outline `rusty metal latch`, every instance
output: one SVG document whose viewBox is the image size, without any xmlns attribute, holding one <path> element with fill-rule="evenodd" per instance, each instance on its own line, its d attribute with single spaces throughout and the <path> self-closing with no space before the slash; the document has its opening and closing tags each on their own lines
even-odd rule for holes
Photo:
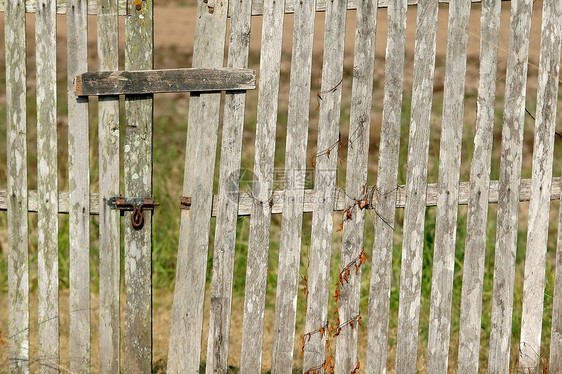
<svg viewBox="0 0 562 374">
<path fill-rule="evenodd" d="M 191 208 L 191 197 L 182 197 L 181 200 L 180 205 L 181 203 L 180 208 L 183 210 L 190 210 Z"/>
<path fill-rule="evenodd" d="M 154 207 L 161 204 L 154 202 L 154 198 L 134 197 L 111 197 L 107 202 L 111 209 L 121 210 L 121 212 L 128 211 L 132 211 L 131 218 L 131 224 L 135 230 L 139 230 L 143 227 L 144 223 L 144 217 L 143 210 L 149 209 L 150 210 L 154 210 Z"/>
</svg>

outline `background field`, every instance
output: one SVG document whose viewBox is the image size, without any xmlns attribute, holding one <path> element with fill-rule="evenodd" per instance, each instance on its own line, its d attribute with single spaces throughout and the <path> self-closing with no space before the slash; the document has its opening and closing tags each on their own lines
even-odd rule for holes
<svg viewBox="0 0 562 374">
<path fill-rule="evenodd" d="M 166 94 L 155 97 L 154 132 L 154 195 L 161 204 L 154 216 L 153 283 L 154 307 L 154 368 L 156 372 L 165 369 L 175 273 L 180 213 L 179 207 L 186 142 L 188 95 Z M 193 0 L 157 0 L 155 10 L 155 68 L 191 67 L 192 47 L 196 16 Z M 469 40 L 461 180 L 468 181 L 472 155 L 478 79 L 480 6 L 473 4 Z M 386 9 L 380 9 L 378 15 L 375 72 L 368 178 L 370 186 L 376 183 L 379 138 L 384 90 L 384 62 L 386 42 Z M 440 8 L 430 153 L 429 184 L 437 181 L 448 11 L 446 5 Z M 239 363 L 249 218 L 239 218 L 236 254 L 230 364 L 235 372 Z M 58 64 L 59 190 L 68 190 L 67 168 L 66 69 L 66 23 L 64 15 L 58 17 Z M 423 368 L 427 341 L 435 216 L 435 207 L 426 210 L 426 229 L 424 254 L 418 365 Z M 36 134 L 34 16 L 28 15 L 28 135 L 29 189 L 36 189 Z M 400 158 L 399 183 L 405 184 L 416 15 L 416 7 L 408 9 L 407 43 Z M 503 3 L 500 41 L 496 117 L 491 179 L 498 179 L 509 22 L 510 3 Z M 285 24 L 275 166 L 283 169 L 284 161 L 293 16 L 288 15 Z M 281 216 L 275 215 L 272 224 L 263 363 L 263 371 L 270 367 L 276 285 L 276 275 Z M 453 372 L 457 359 L 459 313 L 466 227 L 466 206 L 459 210 L 451 334 L 450 365 Z M 61 340 L 63 367 L 68 363 L 68 242 L 68 218 L 61 215 L 59 219 L 59 270 L 61 293 Z M 496 205 L 490 205 L 482 325 L 481 369 L 485 371 L 489 336 L 496 220 Z M 308 157 L 315 155 L 318 123 L 317 94 L 320 90 L 323 43 L 324 14 L 318 12 L 314 47 Z M 520 214 L 512 346 L 512 362 L 516 365 L 519 337 L 528 204 L 521 203 Z M 555 201 L 551 206 L 543 333 L 544 363 L 549 342 L 556 239 L 559 202 Z M 403 211 L 399 209 L 396 217 L 391 298 L 389 370 L 393 368 L 397 321 Z M 348 134 L 354 45 L 355 11 L 348 12 L 341 120 L 341 132 L 345 144 Z M 91 217 L 92 358 L 95 363 L 99 355 L 97 335 L 98 301 L 98 217 Z M 527 109 L 533 115 L 535 111 L 542 0 L 537 0 L 534 5 L 527 100 Z M 31 358 L 37 358 L 37 229 L 36 215 L 30 213 L 31 313 Z M 0 329 L 7 334 L 7 212 L 0 212 Z M 248 94 L 242 166 L 251 170 L 253 163 L 257 99 L 257 90 Z M 0 135 L 0 189 L 6 189 L 6 125 L 4 53 L 0 53 Z M 367 261 L 362 282 L 361 313 L 366 326 L 370 267 L 374 224 L 372 211 L 367 214 L 365 246 Z M 90 103 L 90 124 L 91 192 L 98 191 L 97 117 L 96 99 Z M 533 119 L 529 114 L 526 118 L 522 178 L 530 178 L 533 142 Z M 262 17 L 253 17 L 249 66 L 258 72 Z M 295 366 L 300 366 L 300 334 L 304 333 L 304 299 L 301 291 L 298 302 Z M 301 273 L 305 275 L 311 227 L 311 214 L 304 214 Z M 97 70 L 96 18 L 91 16 L 89 31 L 90 70 Z M 339 273 L 340 233 L 334 233 L 332 274 Z M 562 171 L 562 149 L 557 136 L 553 176 L 560 176 Z M 338 185 L 344 188 L 346 148 L 340 154 Z M 365 361 L 366 331 L 364 326 L 360 331 L 360 361 Z M 6 369 L 7 348 L 0 345 L 0 373 Z M 211 281 L 213 221 L 207 281 Z M 251 187 L 248 179 L 242 179 L 242 190 Z M 0 47 L 3 52 L 4 32 L 0 31 Z M 206 334 L 204 334 L 203 358 L 206 354 Z M 0 14 L 1 31 L 5 16 Z M 306 188 L 313 188 L 312 179 Z"/>
</svg>

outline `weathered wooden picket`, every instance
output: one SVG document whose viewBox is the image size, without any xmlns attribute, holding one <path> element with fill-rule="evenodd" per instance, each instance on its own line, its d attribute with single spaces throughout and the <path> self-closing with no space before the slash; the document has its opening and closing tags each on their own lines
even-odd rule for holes
<svg viewBox="0 0 562 374">
<path fill-rule="evenodd" d="M 529 44 L 533 0 L 512 0 L 509 40 L 499 180 L 490 180 L 498 57 L 501 0 L 481 1 L 480 66 L 474 148 L 469 182 L 460 182 L 469 17 L 475 0 L 198 0 L 193 69 L 153 70 L 153 0 L 0 0 L 5 22 L 8 190 L 0 191 L 0 209 L 8 211 L 9 326 L 4 338 L 9 344 L 9 372 L 28 373 L 30 344 L 28 212 L 38 213 L 39 361 L 41 372 L 152 372 L 152 221 L 153 195 L 152 145 L 153 93 L 191 91 L 183 190 L 178 255 L 167 367 L 168 373 L 194 373 L 200 371 L 207 267 L 212 217 L 216 217 L 206 363 L 206 373 L 227 373 L 229 355 L 240 355 L 241 373 L 261 373 L 269 248 L 272 214 L 282 214 L 271 371 L 290 374 L 294 365 L 297 307 L 304 213 L 313 213 L 306 291 L 306 334 L 302 336 L 303 370 L 306 374 L 326 372 L 351 373 L 358 371 L 412 373 L 418 371 L 418 343 L 426 207 L 437 206 L 426 371 L 439 374 L 448 370 L 458 205 L 468 205 L 458 353 L 458 372 L 478 373 L 488 204 L 498 203 L 488 372 L 509 373 L 519 204 L 530 200 L 518 370 L 533 373 L 541 371 L 541 342 L 550 202 L 562 198 L 562 179 L 552 177 L 562 33 L 562 0 L 543 0 L 537 102 L 531 179 L 521 179 L 522 154 Z M 56 14 L 66 14 L 68 53 L 68 108 L 69 192 L 57 191 Z M 247 90 L 255 87 L 255 75 L 248 68 L 252 16 L 263 17 L 252 192 L 240 192 L 239 184 Z M 389 8 L 383 107 L 376 186 L 367 186 L 377 14 L 380 7 Z M 36 37 L 38 172 L 37 191 L 28 191 L 26 136 L 26 12 L 35 14 Z M 428 166 L 439 10 L 448 6 L 448 30 L 438 184 L 428 184 Z M 294 14 L 283 190 L 274 190 L 274 167 L 284 22 L 287 13 Z M 58 213 L 70 214 L 70 367 L 61 367 L 59 338 L 58 221 Z M 229 350 L 234 265 L 238 216 L 250 215 L 241 353 Z M 305 189 L 315 19 L 319 11 L 325 12 L 324 49 L 319 100 L 317 154 L 311 159 L 316 171 L 314 189 Z M 398 185 L 404 82 L 407 6 L 417 6 L 417 15 L 406 185 Z M 338 151 L 343 145 L 340 132 L 345 122 L 341 119 L 346 15 L 355 11 L 355 45 L 344 188 L 337 188 Z M 89 215 L 100 214 L 99 368 L 91 368 Z M 396 208 L 404 209 L 398 321 L 394 363 L 388 361 L 390 297 Z M 559 221 L 549 363 L 551 373 L 562 372 L 562 210 Z M 88 95 L 99 95 L 99 193 L 90 193 Z M 330 279 L 335 212 L 343 212 L 340 279 Z M 99 68 L 88 74 L 87 15 L 97 15 Z M 124 209 L 125 283 L 126 302 L 122 343 L 120 304 L 120 209 Z M 119 94 L 125 94 L 124 197 L 120 197 Z M 365 258 L 363 239 L 366 211 L 376 209 L 372 258 Z M 360 315 L 362 263 L 371 262 L 368 316 Z M 118 72 L 118 16 L 125 17 L 125 72 Z M 330 284 L 336 283 L 337 324 L 329 323 Z M 217 195 L 213 195 L 219 128 L 222 125 Z M 367 341 L 359 341 L 357 323 L 367 318 Z M 358 345 L 366 345 L 367 361 L 359 367 Z M 224 57 L 228 38 L 226 67 Z"/>
</svg>

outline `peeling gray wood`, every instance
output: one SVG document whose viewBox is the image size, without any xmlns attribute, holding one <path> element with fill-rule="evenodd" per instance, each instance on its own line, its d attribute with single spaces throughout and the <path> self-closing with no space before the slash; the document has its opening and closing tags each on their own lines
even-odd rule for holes
<svg viewBox="0 0 562 374">
<path fill-rule="evenodd" d="M 144 226 L 139 230 L 135 230 L 130 223 L 131 212 L 125 212 L 124 218 L 125 266 L 125 290 L 126 294 L 124 348 L 124 368 L 126 373 L 152 373 L 152 220 L 151 211 L 144 211 Z M 125 100 L 126 130 L 124 148 L 124 184 L 126 196 L 151 197 L 153 193 L 152 176 L 153 108 L 153 95 L 126 95 Z M 129 13 L 132 15 L 125 20 L 125 70 L 148 70 L 153 68 L 153 0 L 146 0 L 141 3 L 139 8 L 130 2 Z"/>
<path fill-rule="evenodd" d="M 189 108 L 186 153 L 183 194 L 192 198 L 192 210 L 181 212 L 181 221 L 173 312 L 168 354 L 168 373 L 193 373 L 199 370 L 201 351 L 206 271 L 208 252 L 211 204 L 213 197 L 213 186 L 220 107 L 220 94 L 214 93 L 191 94 Z M 193 67 L 198 68 L 204 67 L 209 68 L 222 67 L 225 42 L 228 1 L 214 3 L 199 1 L 193 55 Z M 214 40 L 209 44 L 207 40 Z"/>
<path fill-rule="evenodd" d="M 261 350 L 262 345 L 265 290 L 266 286 L 270 231 L 271 208 L 270 203 L 273 192 L 273 179 L 278 101 L 284 16 L 284 0 L 276 1 L 268 0 L 265 5 L 265 12 L 263 18 L 260 65 L 260 75 L 255 144 L 255 158 L 254 162 L 252 195 L 256 197 L 251 199 L 247 207 L 249 213 L 251 212 L 246 279 L 246 291 L 243 340 L 241 356 L 242 372 L 260 373 L 261 365 L 251 367 L 261 361 L 261 352 L 257 354 L 250 352 L 257 347 L 251 345 L 257 341 Z M 274 331 L 273 356 L 273 367 L 277 366 L 278 347 L 279 339 Z M 244 360 L 248 356 L 254 356 L 254 362 L 248 362 Z M 254 321 L 251 316 L 251 311 L 258 317 L 258 321 Z"/>
<path fill-rule="evenodd" d="M 510 356 L 510 345 L 512 330 L 513 297 L 517 243 L 523 132 L 524 124 L 530 26 L 533 0 L 519 0 L 512 3 L 509 47 L 504 105 L 504 118 L 502 134 L 502 145 L 500 165 L 500 184 L 497 220 L 498 224 L 495 251 L 492 305 L 488 368 L 490 374 L 509 372 Z"/>
<path fill-rule="evenodd" d="M 56 10 L 57 14 L 67 14 L 67 6 L 72 0 L 56 0 Z M 88 0 L 88 14 L 94 15 L 98 13 L 98 4 L 106 0 Z M 37 1 L 44 1 L 42 0 L 25 0 L 25 11 L 29 13 L 35 13 L 37 9 Z M 127 15 L 126 10 L 127 0 L 117 0 L 118 8 L 119 15 Z M 0 12 L 3 12 L 5 9 L 5 3 L 12 0 L 0 0 Z M 130 3 L 134 1 L 129 0 Z"/>
<path fill-rule="evenodd" d="M 77 98 L 74 94 L 74 79 L 68 79 L 68 126 L 69 160 L 69 212 L 70 292 L 69 300 L 70 304 L 70 371 L 78 373 L 87 373 L 90 369 L 90 282 L 89 249 L 89 142 L 88 98 Z M 87 0 L 70 0 L 67 8 L 68 77 L 74 77 L 86 71 L 88 67 L 87 40 Z"/>
<path fill-rule="evenodd" d="M 216 222 L 213 264 L 209 329 L 207 351 L 206 374 L 227 373 L 230 331 L 234 264 L 236 243 L 238 203 L 240 171 L 242 151 L 242 144 L 246 96 L 245 92 L 227 92 L 225 96 L 225 104 L 224 108 L 219 182 L 219 199 L 218 214 Z M 228 54 L 228 67 L 233 68 L 246 68 L 248 64 L 251 24 L 251 0 L 235 1 L 231 4 L 234 10 L 230 25 L 230 38 Z"/>
<path fill-rule="evenodd" d="M 8 282 L 9 304 L 8 327 L 9 341 L 9 372 L 14 373 L 29 373 L 29 269 L 27 207 L 27 154 L 26 131 L 26 44 L 24 0 L 15 0 L 8 3 L 5 18 L 6 87 L 7 139 L 8 148 L 7 155 L 7 183 L 8 233 Z"/>
<path fill-rule="evenodd" d="M 403 230 L 409 234 L 403 237 L 401 268 L 399 306 L 399 317 L 397 337 L 397 358 L 402 357 L 405 372 L 415 372 L 416 368 L 421 289 L 422 264 L 424 241 L 425 209 L 427 200 L 437 197 L 437 185 L 427 186 L 428 155 L 430 136 L 430 128 L 436 49 L 436 41 L 438 18 L 438 0 L 422 2 L 417 9 L 417 22 L 414 58 L 414 73 L 408 149 L 406 195 Z M 388 294 L 381 294 L 381 299 L 370 296 L 369 341 L 368 351 L 375 361 L 372 367 L 367 361 L 369 373 L 382 372 L 386 367 L 386 359 L 377 359 L 376 356 L 386 355 L 388 340 L 388 318 L 379 318 L 380 322 L 371 324 L 371 316 L 375 316 L 379 310 L 387 316 L 389 308 Z M 384 301 L 384 307 L 376 305 Z M 376 280 L 370 283 L 377 285 Z M 401 200 L 397 197 L 397 204 Z M 384 340 L 378 337 L 385 336 Z"/>
<path fill-rule="evenodd" d="M 118 210 L 110 210 L 107 202 L 110 197 L 119 195 L 120 158 L 119 151 L 119 97 L 99 97 L 98 112 L 99 154 L 99 205 L 100 209 L 99 230 L 100 234 L 99 243 L 99 294 L 100 300 L 99 315 L 100 373 L 115 373 L 120 371 L 120 214 Z M 98 46 L 99 70 L 116 70 L 118 66 L 118 45 L 119 27 L 117 13 L 117 2 L 110 0 L 99 0 L 98 7 Z"/>
<path fill-rule="evenodd" d="M 263 7 L 264 1 L 262 0 L 258 0 L 253 3 L 252 15 L 262 15 L 263 13 L 264 5 Z M 299 0 L 287 0 L 285 7 L 285 13 L 289 14 L 294 13 L 295 6 Z M 347 10 L 354 10 L 358 9 L 360 5 L 363 1 L 359 0 L 348 0 Z M 322 12 L 326 11 L 327 5 L 327 0 L 317 0 L 316 11 L 318 12 Z M 379 0 L 377 6 L 380 8 L 387 8 L 391 2 L 391 0 Z M 407 0 L 407 4 L 410 6 L 418 5 L 423 3 L 423 1 L 413 0 Z M 451 0 L 439 0 L 439 4 L 449 4 Z M 478 3 L 482 2 L 482 0 L 471 0 L 472 3 Z M 502 1 L 512 1 L 510 0 L 499 0 Z M 231 12 L 229 11 L 229 17 Z"/>
<path fill-rule="evenodd" d="M 101 95 L 138 94 L 161 93 L 224 91 L 239 91 L 255 89 L 255 74 L 253 70 L 248 69 L 228 67 L 229 68 L 196 68 L 130 71 L 101 71 L 84 73 L 77 77 L 76 84 L 76 96 Z"/>
<path fill-rule="evenodd" d="M 350 139 L 347 149 L 347 163 L 345 197 L 346 206 L 353 206 L 352 212 L 353 220 L 346 220 L 343 224 L 343 234 L 341 252 L 341 263 L 343 267 L 358 257 L 362 253 L 365 219 L 364 210 L 357 206 L 356 202 L 368 199 L 364 189 L 367 183 L 368 157 L 371 117 L 373 80 L 378 2 L 374 1 L 364 1 L 359 4 L 356 15 L 355 46 L 351 100 L 350 125 L 349 131 Z M 336 353 L 336 373 L 350 373 L 357 366 L 357 343 L 359 326 L 352 329 L 348 324 L 337 338 Z M 362 272 L 360 268 L 359 271 L 352 275 L 349 282 L 340 286 L 340 292 L 338 310 L 341 323 L 357 318 L 360 312 L 359 308 Z M 367 358 L 367 373 L 374 358 L 369 352 Z"/>
<path fill-rule="evenodd" d="M 347 0 L 334 0 L 328 4 L 325 20 L 324 37 L 324 47 L 318 126 L 317 154 L 315 158 L 314 211 L 312 219 L 312 230 L 307 279 L 307 303 L 305 332 L 311 332 L 327 325 L 330 287 L 330 267 L 332 252 L 334 218 L 333 205 L 334 196 L 333 191 L 336 186 L 336 181 L 343 74 Z M 321 366 L 326 360 L 326 340 L 328 336 L 327 332 L 322 334 L 315 334 L 305 343 L 303 370 Z M 294 213 L 283 216 L 287 236 L 296 237 L 300 249 L 302 218 L 302 209 L 300 209 L 300 218 L 296 219 Z M 295 318 L 298 281 L 291 287 L 288 282 L 278 288 L 278 296 L 282 292 L 288 294 L 284 297 L 291 308 L 290 313 L 293 331 Z M 336 363 L 336 373 L 345 371 L 347 349 L 353 351 L 354 347 L 346 347 L 343 342 L 336 347 L 341 357 Z M 298 280 L 300 250 L 294 250 L 296 262 L 288 266 L 286 270 L 293 280 Z M 304 189 L 289 197 L 293 210 L 302 207 Z M 298 164 L 286 169 L 286 174 L 291 170 L 299 169 L 304 171 L 306 167 L 306 160 L 299 160 Z M 286 310 L 282 310 L 275 318 L 284 319 Z M 308 126 L 299 131 L 306 139 Z M 287 155 L 293 154 L 290 147 L 291 142 L 287 142 Z M 290 362 L 286 362 L 286 373 L 290 373 Z M 310 97 L 309 92 L 303 92 L 300 97 Z M 300 144 L 297 149 L 306 151 L 306 141 L 302 150 Z M 294 332 L 290 336 L 294 342 Z M 307 108 L 310 102 L 305 101 Z M 293 185 L 295 190 L 296 183 L 292 181 Z M 286 190 L 292 186 L 287 185 Z"/>
<path fill-rule="evenodd" d="M 532 171 L 532 190 L 529 208 L 529 222 L 525 265 L 519 358 L 519 370 L 536 374 L 540 373 L 543 364 L 541 354 L 541 339 L 545 284 L 546 257 L 548 238 L 550 203 L 549 192 L 551 187 L 558 93 L 560 62 L 560 49 L 562 45 L 562 5 L 559 0 L 545 0 L 543 4 L 542 23 L 535 131 Z"/>
<path fill-rule="evenodd" d="M 479 369 L 479 360 L 484 268 L 488 211 L 491 162 L 495 108 L 498 46 L 500 25 L 501 3 L 496 1 L 488 1 L 482 3 L 480 57 L 480 77 L 478 90 L 476 132 L 474 138 L 474 149 L 471 168 L 470 181 L 470 191 L 467 218 L 467 230 L 463 271 L 459 340 L 458 363 L 459 372 L 477 374 Z"/>
<path fill-rule="evenodd" d="M 451 314 L 458 208 L 458 198 L 461 158 L 462 136 L 464 113 L 464 99 L 469 21 L 470 15 L 470 0 L 458 0 L 449 5 L 449 18 L 445 78 L 443 100 L 443 111 L 440 150 L 437 206 L 430 309 L 427 366 L 427 373 L 447 373 L 450 335 Z"/>
<path fill-rule="evenodd" d="M 37 150 L 38 164 L 37 173 L 38 183 L 38 241 L 38 306 L 39 364 L 41 373 L 53 373 L 58 372 L 60 356 L 59 337 L 58 260 L 58 207 L 57 158 L 56 67 L 56 35 L 56 10 L 54 1 L 40 0 L 40 7 L 36 14 L 36 54 L 37 72 L 36 76 L 37 96 L 37 137 L 38 141 Z"/>
<path fill-rule="evenodd" d="M 554 373 L 555 372 L 562 372 L 562 298 L 561 294 L 562 290 L 562 209 L 559 213 L 558 232 L 556 254 L 555 275 L 552 310 L 552 321 L 549 360 L 549 370 Z"/>
<path fill-rule="evenodd" d="M 381 136 L 379 148 L 379 158 L 376 190 L 377 194 L 374 203 L 377 214 L 375 221 L 375 234 L 373 247 L 372 270 L 370 284 L 370 294 L 369 317 L 375 319 L 370 326 L 382 334 L 381 344 L 386 345 L 388 310 L 392 269 L 392 259 L 395 215 L 396 193 L 399 155 L 405 48 L 407 0 L 397 0 L 389 3 L 388 16 L 388 32 L 385 65 L 385 81 Z M 402 356 L 398 345 L 397 358 L 399 365 L 407 363 L 406 357 Z M 396 371 L 404 372 L 398 365 Z M 385 358 L 385 354 L 380 352 L 381 358 Z"/>
</svg>

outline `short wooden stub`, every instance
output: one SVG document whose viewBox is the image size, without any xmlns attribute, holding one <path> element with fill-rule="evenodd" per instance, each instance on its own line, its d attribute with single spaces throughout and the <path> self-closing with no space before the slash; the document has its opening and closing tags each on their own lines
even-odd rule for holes
<svg viewBox="0 0 562 374">
<path fill-rule="evenodd" d="M 82 96 L 133 94 L 166 93 L 184 92 L 237 91 L 255 89 L 255 73 L 252 69 L 230 68 L 185 68 L 181 69 L 150 70 L 138 71 L 113 71 L 87 72 L 76 77 L 76 96 Z"/>
</svg>

